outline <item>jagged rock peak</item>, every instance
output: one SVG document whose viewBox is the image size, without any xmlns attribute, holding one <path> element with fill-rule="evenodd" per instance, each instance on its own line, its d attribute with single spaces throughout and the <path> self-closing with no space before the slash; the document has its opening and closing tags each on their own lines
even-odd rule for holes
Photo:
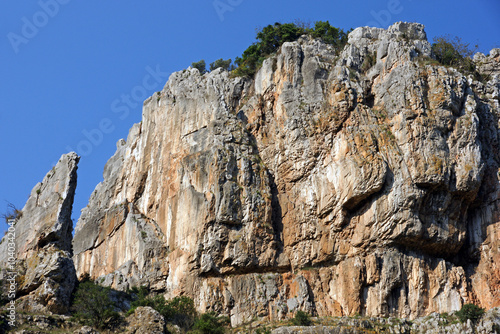
<svg viewBox="0 0 500 334">
<path fill-rule="evenodd" d="M 15 270 L 10 269 L 18 274 L 17 306 L 22 310 L 30 312 L 48 312 L 63 313 L 67 310 L 76 279 L 75 269 L 72 259 L 72 248 L 71 244 L 73 223 L 71 217 L 73 201 L 77 182 L 77 166 L 79 158 L 76 153 L 72 152 L 62 156 L 56 165 L 47 173 L 42 182 L 36 184 L 32 190 L 29 198 L 22 210 L 22 215 L 15 223 L 15 235 L 16 259 Z M 0 267 L 5 268 L 11 268 L 8 264 L 8 233 L 2 240 L 0 247 Z"/>
</svg>

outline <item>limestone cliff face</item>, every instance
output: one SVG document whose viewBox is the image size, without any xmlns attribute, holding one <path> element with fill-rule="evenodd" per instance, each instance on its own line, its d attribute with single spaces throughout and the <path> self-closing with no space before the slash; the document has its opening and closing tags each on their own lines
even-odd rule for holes
<svg viewBox="0 0 500 334">
<path fill-rule="evenodd" d="M 62 156 L 56 165 L 47 174 L 42 181 L 34 187 L 28 200 L 22 211 L 22 216 L 15 222 L 15 254 L 16 262 L 14 271 L 8 264 L 9 258 L 9 235 L 5 236 L 0 244 L 0 267 L 16 273 L 17 291 L 17 304 L 19 309 L 29 312 L 46 312 L 63 313 L 68 310 L 70 299 L 76 280 L 76 273 L 72 258 L 72 235 L 73 223 L 71 219 L 72 208 L 77 179 L 76 171 L 79 158 L 74 152 Z"/>
<path fill-rule="evenodd" d="M 195 68 L 172 74 L 164 89 L 144 102 L 143 121 L 132 128 L 126 141 L 119 141 L 117 151 L 104 168 L 104 181 L 97 186 L 77 225 L 73 244 L 78 275 L 86 273 L 117 289 L 145 283 L 169 297 L 183 293 L 193 297 L 200 310 L 214 310 L 228 314 L 235 325 L 257 316 L 282 319 L 299 309 L 323 315 L 366 315 L 410 317 L 459 309 L 463 303 L 474 301 L 485 307 L 499 306 L 500 254 L 498 115 L 500 81 L 498 56 L 482 56 L 482 61 L 495 71 L 487 83 L 476 82 L 453 69 L 425 64 L 432 52 L 421 24 L 397 23 L 387 29 L 358 28 L 349 35 L 349 42 L 339 56 L 331 46 L 307 37 L 283 45 L 278 53 L 265 61 L 254 80 L 233 77 L 219 69 L 202 76 Z"/>
</svg>

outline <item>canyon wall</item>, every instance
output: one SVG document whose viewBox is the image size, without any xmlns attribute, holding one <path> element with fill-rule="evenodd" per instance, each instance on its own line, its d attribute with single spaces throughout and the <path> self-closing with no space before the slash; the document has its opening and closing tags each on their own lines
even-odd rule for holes
<svg viewBox="0 0 500 334">
<path fill-rule="evenodd" d="M 488 73 L 482 82 L 431 61 L 431 47 L 421 24 L 399 22 L 386 29 L 362 27 L 350 32 L 348 45 L 341 51 L 308 36 L 283 44 L 278 53 L 265 60 L 254 79 L 235 77 L 220 68 L 204 75 L 192 68 L 172 74 L 164 88 L 144 102 L 142 122 L 133 126 L 126 141 L 117 142 L 117 151 L 104 168 L 104 181 L 96 187 L 76 226 L 73 247 L 77 275 L 88 274 L 102 284 L 123 290 L 132 286 L 145 285 L 169 298 L 181 294 L 193 297 L 200 312 L 212 310 L 229 315 L 234 326 L 257 317 L 284 319 L 300 309 L 319 315 L 354 315 L 415 317 L 434 312 L 450 312 L 471 301 L 488 308 L 500 305 L 499 126 L 500 52 L 474 58 Z"/>
</svg>

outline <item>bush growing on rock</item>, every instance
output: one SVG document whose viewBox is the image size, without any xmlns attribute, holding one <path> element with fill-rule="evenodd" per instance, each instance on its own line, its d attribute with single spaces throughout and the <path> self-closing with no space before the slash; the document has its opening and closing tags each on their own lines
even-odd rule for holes
<svg viewBox="0 0 500 334">
<path fill-rule="evenodd" d="M 230 59 L 224 60 L 221 58 L 211 63 L 210 64 L 210 71 L 212 71 L 218 68 L 221 68 L 227 71 L 231 70 L 232 68 L 231 64 L 232 60 Z"/>
<path fill-rule="evenodd" d="M 250 46 L 243 52 L 242 57 L 236 57 L 235 62 L 237 66 L 233 73 L 238 76 L 253 76 L 266 58 L 278 50 L 281 45 L 286 42 L 291 42 L 296 40 L 302 35 L 307 34 L 317 38 L 321 38 L 325 43 L 332 44 L 339 51 L 344 47 L 347 42 L 347 33 L 341 29 L 331 26 L 329 22 L 317 21 L 313 29 L 308 28 L 304 25 L 289 23 L 282 24 L 277 22 L 273 25 L 269 25 L 257 32 L 256 42 Z"/>
<path fill-rule="evenodd" d="M 136 302 L 144 299 L 148 296 L 149 292 L 149 289 L 145 286 L 142 286 L 138 287 L 132 287 L 131 289 L 127 289 L 126 293 L 130 296 L 133 301 L 131 305 L 133 305 L 135 301 Z"/>
<path fill-rule="evenodd" d="M 485 312 L 485 310 L 474 304 L 465 304 L 460 310 L 456 312 L 456 314 L 459 319 L 462 323 L 465 322 L 470 319 L 470 320 L 474 322 L 480 319 L 481 317 Z"/>
<path fill-rule="evenodd" d="M 345 32 L 341 29 L 334 27 L 330 25 L 329 21 L 323 22 L 325 21 L 316 21 L 314 30 L 310 30 L 311 35 L 317 38 L 321 38 L 325 43 L 334 45 L 339 52 L 345 45 L 347 43 L 349 31 Z"/>
<path fill-rule="evenodd" d="M 292 324 L 296 326 L 308 326 L 312 324 L 312 322 L 308 313 L 299 310 L 295 315 L 295 316 L 292 320 Z"/>
<path fill-rule="evenodd" d="M 147 296 L 144 289 L 141 289 L 137 295 L 138 299 L 132 302 L 130 310 L 126 313 L 129 315 L 133 313 L 138 306 L 150 306 L 161 314 L 165 319 L 165 321 L 175 324 L 185 330 L 189 329 L 194 325 L 197 314 L 193 301 L 190 297 L 182 296 L 176 297 L 170 300 L 166 300 L 162 295 L 153 296 Z"/>
<path fill-rule="evenodd" d="M 78 284 L 73 296 L 72 311 L 73 309 L 73 318 L 83 324 L 92 326 L 101 329 L 114 326 L 120 318 L 120 315 L 115 310 L 115 306 L 110 297 L 110 293 L 111 289 L 107 287 L 103 287 L 89 280 L 84 280 Z"/>
<path fill-rule="evenodd" d="M 168 301 L 167 306 L 167 313 L 165 317 L 166 320 L 172 322 L 182 328 L 191 328 L 195 322 L 197 314 L 194 304 L 193 300 L 191 298 L 184 296 L 180 296 Z"/>
<path fill-rule="evenodd" d="M 197 62 L 194 62 L 190 65 L 194 68 L 198 69 L 201 75 L 205 74 L 207 72 L 206 67 L 206 65 L 205 60 L 201 60 Z"/>
<path fill-rule="evenodd" d="M 467 75 L 471 74 L 477 77 L 478 76 L 475 65 L 472 59 L 473 55 L 477 49 L 477 45 L 472 49 L 469 44 L 462 41 L 459 37 L 444 36 L 434 37 L 434 42 L 432 45 L 432 51 L 437 60 L 443 65 L 450 66 L 455 68 Z"/>
<path fill-rule="evenodd" d="M 193 328 L 202 334 L 223 334 L 225 331 L 225 327 L 229 320 L 225 317 L 221 317 L 217 316 L 215 312 L 208 312 L 210 313 L 205 313 L 201 315 L 199 319 L 195 323 Z"/>
<path fill-rule="evenodd" d="M 225 326 L 228 322 L 227 318 L 218 316 L 215 312 L 204 313 L 199 318 L 194 305 L 194 301 L 190 298 L 185 296 L 179 296 L 167 301 L 162 295 L 152 296 L 148 294 L 148 290 L 144 287 L 130 291 L 135 294 L 137 299 L 131 303 L 131 307 L 127 314 L 128 315 L 132 314 L 139 306 L 148 306 L 153 308 L 163 316 L 166 322 L 179 326 L 185 332 L 192 330 L 204 334 L 221 334 L 225 332 Z"/>
</svg>

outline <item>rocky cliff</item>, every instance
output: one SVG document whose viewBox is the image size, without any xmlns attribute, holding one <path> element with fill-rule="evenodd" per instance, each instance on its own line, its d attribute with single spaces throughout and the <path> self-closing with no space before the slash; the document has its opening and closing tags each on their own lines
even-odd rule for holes
<svg viewBox="0 0 500 334">
<path fill-rule="evenodd" d="M 172 74 L 164 89 L 145 101 L 142 122 L 133 126 L 126 141 L 118 141 L 116 153 L 104 167 L 104 181 L 97 186 L 77 224 L 73 244 L 77 275 L 89 274 L 99 282 L 120 289 L 145 284 L 169 297 L 184 293 L 194 298 L 200 311 L 213 310 L 229 315 L 234 326 L 258 316 L 281 320 L 299 309 L 320 315 L 353 315 L 413 317 L 459 309 L 464 303 L 473 302 L 487 308 L 500 305 L 499 106 L 500 73 L 498 51 L 477 59 L 489 73 L 489 82 L 479 82 L 454 70 L 430 63 L 431 49 L 422 25 L 400 22 L 386 29 L 362 27 L 350 32 L 348 45 L 338 54 L 331 46 L 306 36 L 283 45 L 278 53 L 265 61 L 254 79 L 234 77 L 221 69 L 202 75 L 193 68 Z"/>
<path fill-rule="evenodd" d="M 0 244 L 0 268 L 6 269 L 10 273 L 15 273 L 17 284 L 16 288 L 17 308 L 27 312 L 46 312 L 63 313 L 67 312 L 70 302 L 70 297 L 76 281 L 76 273 L 72 258 L 72 237 L 73 223 L 71 219 L 72 208 L 77 179 L 76 171 L 79 158 L 74 152 L 62 156 L 56 165 L 47 173 L 42 182 L 37 184 L 32 190 L 29 198 L 22 211 L 22 215 L 16 220 L 12 230 L 15 242 L 14 263 L 9 263 L 10 251 L 14 248 L 9 243 L 10 234 L 5 235 Z M 13 275 L 9 274 L 8 279 Z"/>
</svg>

